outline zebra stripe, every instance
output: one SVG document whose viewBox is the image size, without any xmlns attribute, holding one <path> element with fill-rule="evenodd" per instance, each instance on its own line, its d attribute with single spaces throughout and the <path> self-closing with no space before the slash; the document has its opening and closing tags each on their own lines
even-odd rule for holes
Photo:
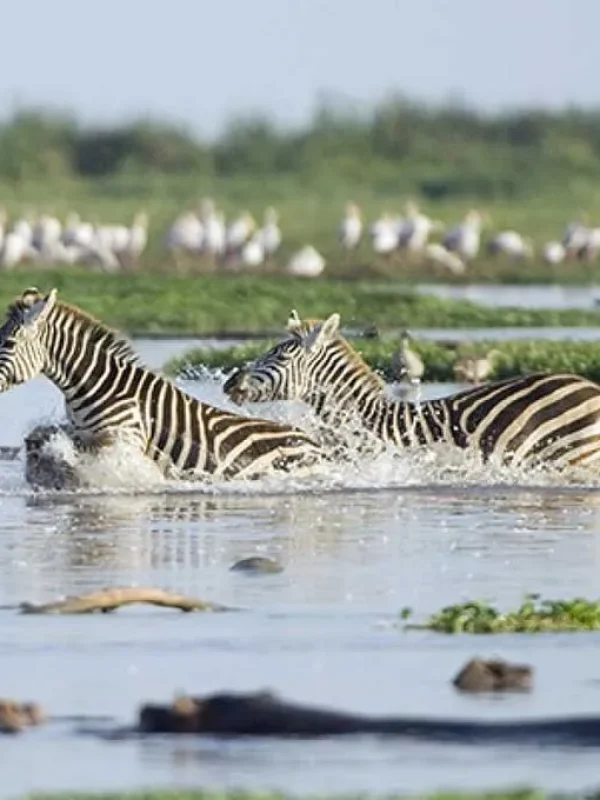
<svg viewBox="0 0 600 800">
<path fill-rule="evenodd" d="M 594 463 L 600 459 L 600 386 L 579 376 L 570 374 L 534 374 L 475 387 L 453 395 L 418 404 L 390 400 L 385 393 L 385 384 L 339 334 L 339 317 L 336 313 L 324 322 L 312 320 L 303 322 L 293 313 L 288 324 L 289 336 L 255 361 L 234 373 L 225 384 L 225 391 L 235 403 L 294 399 L 306 401 L 329 428 L 337 428 L 344 416 L 358 416 L 361 426 L 381 440 L 405 449 L 447 442 L 459 448 L 477 450 L 485 460 L 492 458 L 515 465 L 553 462 L 556 466 Z"/>
<path fill-rule="evenodd" d="M 208 474 L 224 477 L 252 477 L 276 469 L 287 469 L 313 463 L 321 454 L 319 446 L 303 431 L 268 421 L 240 416 L 201 402 L 185 393 L 165 378 L 140 365 L 130 345 L 113 332 L 78 309 L 56 301 L 56 289 L 46 297 L 31 288 L 9 307 L 6 321 L 0 330 L 0 392 L 43 373 L 64 393 L 68 417 L 75 441 L 83 448 L 93 450 L 121 439 L 132 442 L 155 461 L 166 476 L 195 478 Z"/>
</svg>

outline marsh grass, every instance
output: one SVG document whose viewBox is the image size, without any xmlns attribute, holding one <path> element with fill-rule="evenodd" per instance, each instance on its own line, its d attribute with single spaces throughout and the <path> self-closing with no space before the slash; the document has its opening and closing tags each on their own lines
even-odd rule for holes
<svg viewBox="0 0 600 800">
<path fill-rule="evenodd" d="M 192 334 L 283 331 L 292 306 L 303 316 L 326 317 L 335 311 L 341 314 L 343 325 L 362 329 L 374 325 L 382 328 L 429 327 L 496 327 L 507 326 L 600 325 L 600 311 L 552 311 L 489 308 L 466 301 L 447 300 L 416 294 L 405 285 L 382 282 L 327 279 L 312 281 L 281 276 L 207 275 L 187 277 L 150 273 L 114 275 L 87 272 L 80 269 L 69 268 L 58 270 L 38 270 L 22 269 L 3 274 L 0 283 L 0 305 L 4 308 L 27 287 L 36 286 L 44 291 L 57 286 L 61 298 L 82 308 L 106 323 L 129 333 L 171 333 Z"/>
<path fill-rule="evenodd" d="M 67 792 L 63 793 L 30 795 L 29 800 L 302 800 L 368 800 L 432 800 L 576 800 L 598 800 L 600 794 L 594 791 L 583 793 L 554 793 L 531 789 L 515 789 L 483 792 L 443 792 L 428 794 L 401 795 L 396 793 L 384 795 L 356 794 L 351 795 L 335 793 L 302 796 L 294 793 L 262 792 L 247 792 L 243 790 L 216 791 L 190 790 L 161 790 L 137 792 L 89 793 Z"/>
<path fill-rule="evenodd" d="M 457 360 L 464 357 L 481 357 L 492 350 L 497 350 L 499 354 L 495 359 L 491 379 L 500 379 L 537 372 L 566 372 L 579 374 L 600 383 L 600 345 L 595 342 L 555 342 L 540 340 L 465 343 L 457 346 L 425 341 L 416 342 L 410 346 L 422 357 L 425 367 L 425 380 L 445 382 L 456 380 L 453 367 Z M 204 367 L 228 370 L 242 366 L 268 350 L 277 339 L 272 338 L 261 342 L 254 342 L 222 350 L 195 349 L 171 361 L 166 368 L 170 374 L 194 377 L 195 372 Z M 392 357 L 399 344 L 395 341 L 374 341 L 366 339 L 353 339 L 352 343 L 361 353 L 371 368 L 379 372 L 388 380 L 397 380 L 392 368 Z"/>
</svg>

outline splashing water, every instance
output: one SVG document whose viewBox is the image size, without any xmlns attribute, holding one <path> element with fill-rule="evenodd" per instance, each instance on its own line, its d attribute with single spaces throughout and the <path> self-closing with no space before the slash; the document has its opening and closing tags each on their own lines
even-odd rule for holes
<svg viewBox="0 0 600 800">
<path fill-rule="evenodd" d="M 358 452 L 356 448 L 357 425 L 349 420 L 336 434 L 336 454 L 342 441 L 349 445 L 342 459 L 331 459 L 304 470 L 273 474 L 255 480 L 239 479 L 226 481 L 208 476 L 196 481 L 178 481 L 165 478 L 153 462 L 126 442 L 118 442 L 95 455 L 77 453 L 67 435 L 59 431 L 45 446 L 46 454 L 56 460 L 57 465 L 66 464 L 73 469 L 81 487 L 75 493 L 112 494 L 195 493 L 214 494 L 290 494 L 300 492 L 317 492 L 370 490 L 374 491 L 411 489 L 417 487 L 534 487 L 543 486 L 600 488 L 600 472 L 582 468 L 562 472 L 546 467 L 513 467 L 491 462 L 483 464 L 478 453 L 460 450 L 450 445 L 437 445 L 426 450 L 401 451 L 394 447 L 372 442 L 376 446 Z M 205 401 L 249 416 L 265 418 L 302 428 L 318 438 L 322 437 L 320 422 L 310 409 L 298 402 L 269 403 L 239 408 L 222 393 L 223 372 L 216 370 L 208 373 L 204 380 L 178 381 L 181 388 Z M 22 462 L 13 462 L 10 477 L 4 468 L 0 474 L 0 494 L 30 491 L 23 475 Z M 20 469 L 19 482 L 15 484 L 14 466 Z M 326 444 L 324 449 L 331 457 L 331 446 Z"/>
</svg>

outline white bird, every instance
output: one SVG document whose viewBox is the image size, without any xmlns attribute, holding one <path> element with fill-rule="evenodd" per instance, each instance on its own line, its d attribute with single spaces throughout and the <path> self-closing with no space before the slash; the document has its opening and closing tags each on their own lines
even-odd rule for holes
<svg viewBox="0 0 600 800">
<path fill-rule="evenodd" d="M 144 211 L 139 211 L 134 216 L 131 228 L 129 230 L 129 236 L 125 248 L 117 254 L 135 264 L 138 262 L 147 245 L 148 239 L 148 231 L 149 219 L 148 214 Z"/>
<path fill-rule="evenodd" d="M 542 249 L 542 257 L 545 263 L 552 265 L 561 263 L 565 260 L 566 254 L 566 250 L 563 244 L 557 241 L 550 241 L 545 244 Z"/>
<path fill-rule="evenodd" d="M 471 210 L 466 215 L 461 223 L 447 232 L 443 238 L 442 243 L 447 250 L 457 253 L 464 260 L 471 260 L 477 256 L 480 248 L 481 230 L 483 222 L 483 217 L 481 213 L 475 210 Z"/>
<path fill-rule="evenodd" d="M 74 245 L 83 248 L 88 248 L 94 245 L 95 233 L 94 227 L 91 223 L 82 221 L 79 215 L 75 212 L 70 212 L 66 219 L 62 237 L 63 244 L 68 245 Z"/>
<path fill-rule="evenodd" d="M 438 243 L 430 243 L 425 246 L 423 253 L 426 260 L 433 264 L 441 266 L 447 269 L 455 275 L 460 275 L 465 274 L 466 266 L 460 256 L 447 250 L 444 246 Z"/>
<path fill-rule="evenodd" d="M 392 376 L 395 380 L 403 380 L 407 379 L 413 384 L 419 384 L 424 374 L 425 369 L 423 361 L 419 354 L 411 349 L 409 343 L 413 338 L 407 330 L 402 332 L 400 339 L 400 348 L 393 353 L 391 362 Z"/>
<path fill-rule="evenodd" d="M 207 253 L 214 259 L 222 256 L 225 251 L 226 243 L 226 235 L 225 218 L 222 211 L 213 210 L 203 216 L 204 236 L 203 251 Z"/>
<path fill-rule="evenodd" d="M 495 368 L 495 360 L 502 354 L 496 350 L 491 350 L 486 356 L 474 357 L 465 357 L 461 358 L 454 364 L 453 369 L 454 375 L 458 380 L 462 380 L 477 385 L 484 381 L 491 376 Z"/>
<path fill-rule="evenodd" d="M 355 203 L 348 203 L 346 206 L 345 216 L 339 228 L 339 238 L 342 248 L 347 251 L 355 249 L 359 244 L 361 239 L 363 228 L 363 224 L 360 209 Z"/>
<path fill-rule="evenodd" d="M 253 217 L 247 210 L 243 212 L 227 226 L 225 233 L 225 248 L 228 254 L 237 254 L 248 240 L 256 228 L 256 223 Z"/>
<path fill-rule="evenodd" d="M 396 250 L 398 246 L 399 224 L 397 219 L 393 219 L 386 211 L 370 226 L 369 232 L 372 240 L 372 247 L 376 254 L 383 255 L 387 255 Z"/>
<path fill-rule="evenodd" d="M 568 224 L 563 234 L 561 242 L 566 252 L 566 256 L 577 256 L 586 245 L 588 240 L 588 227 L 580 221 L 576 220 Z"/>
<path fill-rule="evenodd" d="M 56 243 L 61 240 L 62 232 L 62 227 L 60 219 L 44 214 L 38 218 L 33 227 L 32 236 L 32 244 L 41 254 L 43 258 L 48 258 L 55 247 Z"/>
<path fill-rule="evenodd" d="M 322 274 L 326 264 L 325 258 L 313 247 L 308 245 L 298 251 L 292 256 L 285 269 L 285 272 L 291 275 L 306 277 L 317 277 Z"/>
<path fill-rule="evenodd" d="M 266 255 L 262 231 L 257 231 L 243 246 L 240 255 L 240 261 L 243 266 L 253 267 L 260 266 L 265 260 Z"/>
<path fill-rule="evenodd" d="M 282 239 L 282 234 L 278 224 L 279 220 L 279 216 L 275 208 L 270 207 L 265 210 L 263 225 L 260 231 L 261 240 L 264 252 L 264 256 L 268 259 L 272 257 L 280 246 Z"/>
<path fill-rule="evenodd" d="M 20 263 L 28 258 L 34 257 L 36 252 L 31 246 L 27 239 L 23 237 L 21 233 L 12 230 L 5 236 L 0 257 L 0 263 L 3 269 L 8 270 L 12 269 Z"/>
<path fill-rule="evenodd" d="M 406 206 L 404 219 L 400 222 L 398 237 L 398 246 L 411 252 L 419 252 L 424 249 L 432 232 L 442 227 L 441 223 L 433 220 L 421 212 L 416 204 L 409 202 Z"/>
<path fill-rule="evenodd" d="M 98 226 L 95 231 L 94 246 L 102 250 L 107 250 L 113 252 L 116 256 L 126 251 L 130 237 L 130 229 L 125 225 L 110 224 L 106 225 Z"/>
<path fill-rule="evenodd" d="M 589 261 L 594 259 L 600 251 L 600 228 L 587 228 L 587 235 L 585 243 L 579 249 L 577 256 L 582 259 L 584 258 Z"/>
<path fill-rule="evenodd" d="M 29 247 L 33 245 L 33 215 L 29 212 L 14 221 L 11 231 L 15 234 Z"/>
<path fill-rule="evenodd" d="M 187 211 L 177 217 L 167 233 L 165 240 L 165 245 L 168 250 L 175 252 L 184 252 L 192 254 L 199 254 L 202 250 L 204 242 L 204 227 L 199 217 L 195 211 Z"/>
<path fill-rule="evenodd" d="M 511 230 L 507 230 L 499 233 L 492 238 L 488 245 L 489 252 L 494 255 L 505 255 L 513 259 L 520 260 L 533 257 L 533 248 L 531 242 L 520 235 L 517 231 Z"/>
</svg>

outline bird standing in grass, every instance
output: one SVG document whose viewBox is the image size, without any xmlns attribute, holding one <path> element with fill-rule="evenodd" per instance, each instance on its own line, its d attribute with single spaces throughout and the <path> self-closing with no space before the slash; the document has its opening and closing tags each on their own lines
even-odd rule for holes
<svg viewBox="0 0 600 800">
<path fill-rule="evenodd" d="M 486 356 L 480 357 L 464 357 L 459 359 L 455 364 L 453 368 L 455 376 L 458 380 L 477 385 L 488 379 L 493 373 L 495 369 L 497 357 L 501 355 L 498 350 L 491 350 Z"/>
<path fill-rule="evenodd" d="M 414 341 L 409 332 L 406 330 L 402 332 L 400 339 L 400 347 L 394 352 L 391 363 L 392 377 L 396 380 L 400 380 L 407 381 L 414 385 L 420 384 L 422 378 L 425 370 L 423 361 L 417 353 L 411 349 L 409 342 Z"/>
<path fill-rule="evenodd" d="M 339 238 L 342 248 L 347 252 L 354 250 L 359 244 L 362 236 L 363 226 L 360 209 L 355 203 L 348 203 L 346 207 L 345 216 L 340 226 L 339 233 Z"/>
</svg>

